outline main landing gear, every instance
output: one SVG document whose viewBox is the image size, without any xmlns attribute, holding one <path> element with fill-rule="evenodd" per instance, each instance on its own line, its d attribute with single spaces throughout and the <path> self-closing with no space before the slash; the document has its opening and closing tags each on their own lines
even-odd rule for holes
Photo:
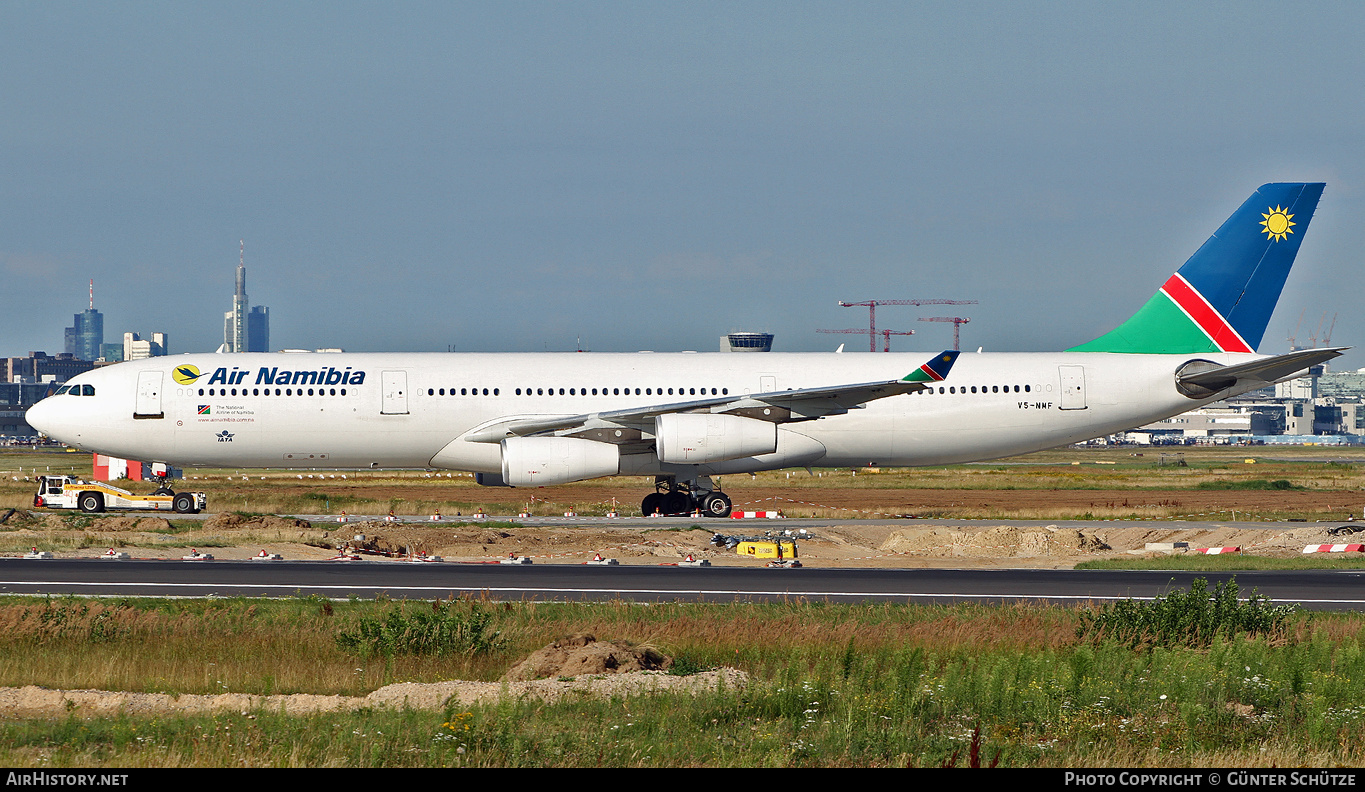
<svg viewBox="0 0 1365 792">
<path fill-rule="evenodd" d="M 730 498 L 713 485 L 711 479 L 703 476 L 682 482 L 678 481 L 675 476 L 656 476 L 656 491 L 642 499 L 642 513 L 646 516 L 660 515 L 665 516 L 689 515 L 699 511 L 703 516 L 721 518 L 730 517 L 732 506 Z"/>
</svg>

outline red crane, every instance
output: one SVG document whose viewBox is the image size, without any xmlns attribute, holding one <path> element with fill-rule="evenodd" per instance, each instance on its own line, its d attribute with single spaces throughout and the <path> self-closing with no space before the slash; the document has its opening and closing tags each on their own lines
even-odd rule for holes
<svg viewBox="0 0 1365 792">
<path fill-rule="evenodd" d="M 918 321 L 941 322 L 952 322 L 954 325 L 954 350 L 960 349 L 959 331 L 960 325 L 971 322 L 969 317 L 921 317 Z"/>
<path fill-rule="evenodd" d="M 890 335 L 913 335 L 915 331 L 903 331 L 883 330 L 877 331 L 858 329 L 817 329 L 817 333 L 838 334 L 871 334 L 873 339 L 873 347 L 872 351 L 875 351 L 875 336 L 879 333 L 884 339 L 884 352 L 890 352 Z"/>
<path fill-rule="evenodd" d="M 940 299 L 911 299 L 909 300 L 869 300 L 857 302 L 849 302 L 839 301 L 838 306 L 843 307 L 866 306 L 869 310 L 869 327 L 868 332 L 870 343 L 870 351 L 876 352 L 875 342 L 877 333 L 875 321 L 875 310 L 878 305 L 912 305 L 916 306 L 931 305 L 954 305 L 977 304 L 977 300 L 959 301 Z"/>
</svg>

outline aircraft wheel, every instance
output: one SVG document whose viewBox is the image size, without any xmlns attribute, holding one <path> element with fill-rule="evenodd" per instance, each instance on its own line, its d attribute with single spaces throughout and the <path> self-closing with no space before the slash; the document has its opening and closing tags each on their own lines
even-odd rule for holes
<svg viewBox="0 0 1365 792">
<path fill-rule="evenodd" d="M 688 514 L 690 510 L 691 500 L 689 496 L 682 492 L 674 491 L 663 495 L 660 510 L 663 515 L 684 515 Z"/>
<path fill-rule="evenodd" d="M 659 511 L 662 504 L 663 495 L 656 492 L 646 496 L 643 500 L 641 508 L 643 515 L 647 517 L 653 515 L 655 511 Z"/>
<path fill-rule="evenodd" d="M 195 508 L 194 497 L 187 493 L 182 493 L 175 496 L 173 502 L 173 508 L 175 512 L 183 514 L 195 513 Z"/>
<path fill-rule="evenodd" d="M 712 492 L 704 497 L 701 508 L 704 515 L 708 517 L 721 518 L 729 517 L 732 510 L 731 500 L 722 492 Z"/>
<path fill-rule="evenodd" d="M 83 492 L 78 499 L 78 506 L 81 511 L 87 513 L 98 513 L 104 511 L 104 504 L 102 494 L 95 492 Z"/>
</svg>

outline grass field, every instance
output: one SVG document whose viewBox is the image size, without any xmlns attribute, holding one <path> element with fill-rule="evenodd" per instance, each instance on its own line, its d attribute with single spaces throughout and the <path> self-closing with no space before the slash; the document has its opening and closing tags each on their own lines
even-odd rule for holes
<svg viewBox="0 0 1365 792">
<path fill-rule="evenodd" d="M 336 636 L 363 618 L 425 603 L 324 603 L 309 599 L 262 601 L 106 601 L 13 599 L 0 608 L 0 681 L 7 684 L 192 692 L 302 692 L 358 694 L 391 680 L 495 679 L 513 660 L 563 634 L 577 632 L 652 644 L 700 666 L 729 665 L 752 673 L 750 687 L 701 695 L 505 703 L 428 712 L 363 711 L 296 718 L 263 711 L 208 716 L 83 718 L 76 710 L 54 719 L 0 722 L 0 761 L 11 766 L 766 766 L 966 766 L 976 729 L 981 764 L 1045 767 L 1327 766 L 1362 762 L 1359 736 L 1365 727 L 1365 656 L 1361 616 L 1298 614 L 1274 636 L 1218 638 L 1206 647 L 1129 647 L 1114 641 L 1076 636 L 1081 612 L 1062 608 L 868 605 L 528 604 L 493 607 L 491 628 L 502 633 L 503 647 L 478 657 L 360 657 L 339 647 Z"/>
</svg>

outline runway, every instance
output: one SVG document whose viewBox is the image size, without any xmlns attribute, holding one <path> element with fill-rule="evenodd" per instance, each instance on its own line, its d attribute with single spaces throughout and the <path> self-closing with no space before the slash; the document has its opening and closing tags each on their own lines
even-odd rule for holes
<svg viewBox="0 0 1365 792">
<path fill-rule="evenodd" d="M 1232 574 L 1135 571 L 892 569 L 778 569 L 560 565 L 430 564 L 372 561 L 348 562 L 211 562 L 0 559 L 0 593 L 99 596 L 234 597 L 280 597 L 318 595 L 330 598 L 390 596 L 396 599 L 441 599 L 453 596 L 485 596 L 494 600 L 607 601 L 621 600 L 641 602 L 690 601 L 732 602 L 801 600 L 834 602 L 979 603 L 996 605 L 1023 602 L 1071 604 L 1127 598 L 1148 598 L 1189 586 L 1194 577 L 1206 577 L 1211 587 Z M 1243 597 L 1255 589 L 1277 603 L 1294 603 L 1316 610 L 1365 610 L 1365 571 L 1236 572 Z"/>
</svg>

